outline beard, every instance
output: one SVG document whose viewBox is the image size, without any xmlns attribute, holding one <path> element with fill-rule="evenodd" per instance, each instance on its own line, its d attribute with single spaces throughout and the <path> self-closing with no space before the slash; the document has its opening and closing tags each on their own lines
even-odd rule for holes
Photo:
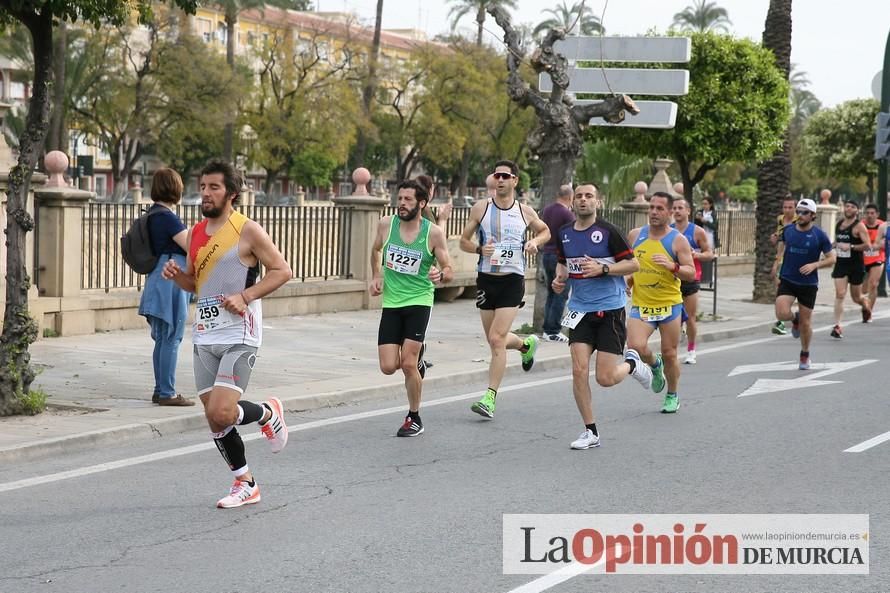
<svg viewBox="0 0 890 593">
<path fill-rule="evenodd" d="M 202 204 L 201 208 L 202 214 L 205 218 L 209 218 L 213 219 L 218 218 L 222 215 L 223 211 L 223 207 L 216 207 L 212 205 L 206 205 Z"/>
<path fill-rule="evenodd" d="M 420 207 L 419 204 L 405 214 L 402 213 L 402 209 L 399 209 L 398 213 L 398 217 L 403 221 L 411 221 L 415 219 L 418 215 L 420 211 Z"/>
</svg>

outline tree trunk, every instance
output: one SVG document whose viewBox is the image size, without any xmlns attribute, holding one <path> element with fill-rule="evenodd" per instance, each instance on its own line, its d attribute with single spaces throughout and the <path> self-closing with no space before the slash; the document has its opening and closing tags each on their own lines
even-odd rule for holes
<svg viewBox="0 0 890 593">
<path fill-rule="evenodd" d="M 368 76 L 362 91 L 362 106 L 366 122 L 371 123 L 371 108 L 377 85 L 377 71 L 381 41 L 383 0 L 377 0 L 375 26 L 368 66 Z M 358 166 L 364 166 L 368 144 L 368 137 L 366 131 L 359 127 L 356 148 L 356 162 Z"/>
<path fill-rule="evenodd" d="M 477 36 L 476 43 L 477 47 L 481 47 L 483 43 L 483 38 L 485 15 L 486 3 L 480 1 L 476 19 L 477 23 Z"/>
<path fill-rule="evenodd" d="M 67 38 L 67 26 L 66 21 L 62 20 L 55 31 L 54 55 L 59 56 L 54 65 L 53 104 L 49 132 L 47 137 L 46 146 L 46 151 L 58 150 L 68 152 L 65 94 Z M 77 155 L 71 155 L 72 164 Z"/>
<path fill-rule="evenodd" d="M 53 33 L 51 11 L 46 10 L 41 14 L 29 15 L 22 21 L 32 36 L 34 60 L 34 86 L 29 106 L 25 133 L 21 136 L 18 163 L 9 173 L 7 239 L 7 276 L 5 314 L 0 342 L 0 416 L 22 413 L 25 409 L 22 401 L 29 393 L 35 373 L 30 364 L 29 346 L 37 339 L 38 325 L 28 314 L 28 293 L 30 281 L 25 262 L 26 234 L 34 228 L 34 220 L 27 211 L 27 200 L 30 190 L 31 175 L 38 158 L 38 151 L 43 147 L 49 123 L 53 54 Z"/>
<path fill-rule="evenodd" d="M 468 195 L 468 179 L 472 153 L 466 146 L 463 151 L 458 173 L 458 195 L 461 197 Z"/>
<path fill-rule="evenodd" d="M 775 229 L 775 221 L 781 210 L 782 201 L 789 191 L 791 172 L 789 133 L 786 129 L 781 149 L 759 167 L 757 183 L 758 187 L 756 218 L 755 264 L 753 298 L 754 302 L 767 303 L 774 302 L 776 288 L 772 270 L 776 255 L 776 249 L 770 244 L 769 237 Z M 790 70 L 792 21 L 791 16 L 792 0 L 770 0 L 770 4 L 763 35 L 763 45 L 774 52 L 777 65 L 784 73 L 787 80 Z"/>
<path fill-rule="evenodd" d="M 225 14 L 225 18 L 227 35 L 226 46 L 226 60 L 230 68 L 234 73 L 235 65 L 235 27 L 238 17 L 236 9 L 233 8 L 234 12 Z M 224 133 L 224 138 L 223 157 L 226 162 L 233 163 L 234 153 L 233 155 L 234 133 L 234 123 L 230 121 L 225 124 Z"/>
</svg>

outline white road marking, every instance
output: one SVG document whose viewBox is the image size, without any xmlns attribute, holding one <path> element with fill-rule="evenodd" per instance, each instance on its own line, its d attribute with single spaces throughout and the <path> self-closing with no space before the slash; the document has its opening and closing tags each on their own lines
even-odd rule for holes
<svg viewBox="0 0 890 593">
<path fill-rule="evenodd" d="M 65 471 L 6 483 L 0 483 L 0 493 L 94 474 L 195 453 L 216 448 L 213 441 L 154 453 Z M 288 427 L 290 433 L 309 430 L 348 422 L 403 412 L 404 405 L 374 410 L 296 424 Z M 559 377 L 533 381 L 502 387 L 498 393 L 516 391 L 571 380 L 571 376 Z M 425 408 L 478 398 L 479 390 L 473 392 L 431 400 L 424 403 Z M 241 436 L 244 442 L 256 440 L 263 437 L 262 432 Z"/>
<path fill-rule="evenodd" d="M 890 432 L 886 432 L 845 450 L 842 452 L 855 453 L 860 453 L 885 442 L 890 440 Z"/>
<path fill-rule="evenodd" d="M 571 579 L 574 577 L 589 571 L 604 561 L 604 558 L 599 561 L 590 565 L 581 564 L 574 562 L 550 573 L 542 576 L 519 587 L 511 590 L 506 593 L 540 593 Z"/>
<path fill-rule="evenodd" d="M 859 361 L 839 362 L 830 362 L 818 364 L 813 364 L 812 369 L 822 369 L 815 373 L 809 372 L 802 375 L 795 362 L 767 363 L 760 365 L 744 365 L 735 368 L 728 376 L 733 376 L 750 372 L 794 371 L 798 376 L 793 379 L 783 379 L 759 378 L 747 389 L 736 397 L 742 397 L 832 384 L 843 383 L 843 381 L 827 380 L 819 380 L 824 377 L 867 365 L 878 361 L 873 358 Z"/>
</svg>

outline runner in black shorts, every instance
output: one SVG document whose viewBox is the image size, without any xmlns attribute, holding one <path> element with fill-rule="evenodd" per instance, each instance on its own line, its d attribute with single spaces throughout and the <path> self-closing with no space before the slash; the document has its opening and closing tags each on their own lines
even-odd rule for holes
<svg viewBox="0 0 890 593">
<path fill-rule="evenodd" d="M 809 347 L 812 335 L 811 318 L 818 288 L 818 269 L 833 265 L 836 259 L 828 236 L 818 227 L 814 225 L 817 210 L 814 200 L 802 199 L 797 204 L 796 209 L 797 219 L 795 224 L 784 227 L 778 242 L 778 250 L 776 262 L 773 269 L 773 276 L 776 271 L 775 267 L 781 262 L 780 279 L 775 306 L 776 318 L 783 321 L 792 321 L 792 335 L 796 338 L 800 338 L 801 345 L 799 370 L 808 370 L 811 365 Z M 796 298 L 798 302 L 798 311 L 793 314 L 791 308 Z"/>
<path fill-rule="evenodd" d="M 844 205 L 844 217 L 836 225 L 835 238 L 836 263 L 831 275 L 834 280 L 835 290 L 834 313 L 835 323 L 830 336 L 837 339 L 843 338 L 842 325 L 844 302 L 849 284 L 851 299 L 861 307 L 863 320 L 868 320 L 871 315 L 867 295 L 863 295 L 862 287 L 866 274 L 863 253 L 871 247 L 868 231 L 858 217 L 859 209 L 858 203 L 853 200 L 845 200 Z"/>
<path fill-rule="evenodd" d="M 596 217 L 598 193 L 595 185 L 588 183 L 577 186 L 573 199 L 576 221 L 560 228 L 557 237 L 557 271 L 552 286 L 555 292 L 562 293 L 568 281 L 571 290 L 567 313 L 562 324 L 570 329 L 569 340 L 573 364 L 573 392 L 585 429 L 571 445 L 571 449 L 586 449 L 599 446 L 600 441 L 593 413 L 589 366 L 593 353 L 597 351 L 595 376 L 598 384 L 605 387 L 616 385 L 630 373 L 648 390 L 651 385 L 652 375 L 650 367 L 641 361 L 638 354 L 631 350 L 624 354 L 626 331 L 625 317 L 626 291 L 625 276 L 639 270 L 639 265 L 625 237 L 615 226 Z"/>
<path fill-rule="evenodd" d="M 372 250 L 372 279 L 369 285 L 369 295 L 375 296 L 383 295 L 381 320 L 378 335 L 378 354 L 381 371 L 388 376 L 401 369 L 404 375 L 409 407 L 407 416 L 397 432 L 398 437 L 414 437 L 424 432 L 419 412 L 422 394 L 422 382 L 426 369 L 423 357 L 423 346 L 434 298 L 434 282 L 450 282 L 452 273 L 444 231 L 419 214 L 429 199 L 425 187 L 413 180 L 401 182 L 398 189 L 398 216 L 386 216 L 379 222 Z"/>
<path fill-rule="evenodd" d="M 549 229 L 532 208 L 519 202 L 515 195 L 519 171 L 513 161 L 503 160 L 497 162 L 492 176 L 496 184 L 495 197 L 474 203 L 460 240 L 460 249 L 466 252 L 478 254 L 477 303 L 483 327 L 491 352 L 488 388 L 482 398 L 471 406 L 472 411 L 488 419 L 493 419 L 497 392 L 506 370 L 506 350 L 518 350 L 521 355 L 523 371 L 531 370 L 539 340 L 534 333 L 523 340 L 510 330 L 523 299 L 526 267 L 526 255 L 536 254 L 539 247 L 550 239 Z M 537 234 L 533 239 L 525 240 L 527 228 Z"/>
</svg>

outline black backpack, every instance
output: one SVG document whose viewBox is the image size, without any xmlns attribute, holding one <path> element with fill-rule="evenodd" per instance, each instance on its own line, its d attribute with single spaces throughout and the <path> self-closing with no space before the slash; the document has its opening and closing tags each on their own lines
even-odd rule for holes
<svg viewBox="0 0 890 593">
<path fill-rule="evenodd" d="M 133 271 L 139 274 L 148 274 L 152 272 L 157 264 L 159 257 L 153 253 L 149 228 L 149 217 L 161 211 L 160 209 L 151 209 L 142 213 L 139 218 L 135 219 L 128 230 L 120 239 L 121 254 L 124 260 Z"/>
</svg>

